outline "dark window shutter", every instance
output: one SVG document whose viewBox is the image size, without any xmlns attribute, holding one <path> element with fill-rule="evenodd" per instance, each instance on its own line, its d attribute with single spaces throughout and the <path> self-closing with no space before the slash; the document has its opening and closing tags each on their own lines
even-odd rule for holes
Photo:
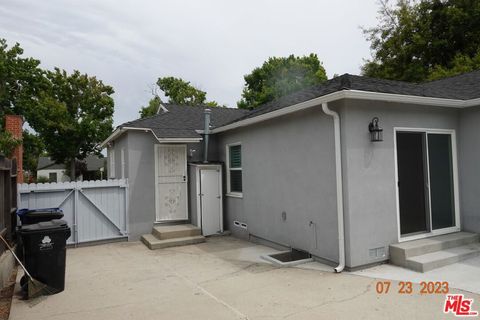
<svg viewBox="0 0 480 320">
<path fill-rule="evenodd" d="M 230 156 L 229 154 L 230 162 L 230 168 L 241 168 L 241 145 L 230 146 Z"/>
</svg>

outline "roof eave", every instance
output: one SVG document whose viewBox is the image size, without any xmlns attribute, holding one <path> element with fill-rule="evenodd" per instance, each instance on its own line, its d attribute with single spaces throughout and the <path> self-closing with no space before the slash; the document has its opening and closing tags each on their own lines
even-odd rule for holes
<svg viewBox="0 0 480 320">
<path fill-rule="evenodd" d="M 127 127 L 117 127 L 113 133 L 104 141 L 99 145 L 101 149 L 105 148 L 110 142 L 115 140 L 125 132 L 130 130 L 131 131 L 138 131 L 151 132 L 156 139 L 161 143 L 193 143 L 198 142 L 203 140 L 202 137 L 194 138 L 195 137 L 185 138 L 180 137 L 176 138 L 162 138 L 157 136 L 153 130 L 149 128 Z"/>
<path fill-rule="evenodd" d="M 457 108 L 464 108 L 477 105 L 480 105 L 480 99 L 463 100 L 417 96 L 374 92 L 357 90 L 348 90 L 344 90 L 335 92 L 283 108 L 254 117 L 242 120 L 223 126 L 213 129 L 210 133 L 218 133 L 264 121 L 284 115 L 306 109 L 342 99 L 347 99 L 368 100 L 392 102 L 407 103 L 430 106 Z M 197 130 L 197 133 L 204 133 L 200 130 Z"/>
</svg>

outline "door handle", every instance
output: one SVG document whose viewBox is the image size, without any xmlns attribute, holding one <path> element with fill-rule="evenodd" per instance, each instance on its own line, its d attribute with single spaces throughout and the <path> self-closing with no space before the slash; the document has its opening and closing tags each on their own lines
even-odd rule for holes
<svg viewBox="0 0 480 320">
<path fill-rule="evenodd" d="M 184 174 L 183 179 L 184 183 L 186 180 L 186 176 Z"/>
</svg>

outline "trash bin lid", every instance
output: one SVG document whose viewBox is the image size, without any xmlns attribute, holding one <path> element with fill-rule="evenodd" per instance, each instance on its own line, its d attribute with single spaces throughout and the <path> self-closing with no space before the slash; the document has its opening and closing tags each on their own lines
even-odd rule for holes
<svg viewBox="0 0 480 320">
<path fill-rule="evenodd" d="M 64 229 L 68 228 L 68 224 L 65 220 L 55 219 L 50 221 L 41 222 L 34 224 L 22 226 L 22 227 L 19 231 L 21 232 L 19 233 L 24 233 L 40 231 L 56 229 Z"/>
<path fill-rule="evenodd" d="M 53 208 L 48 208 L 34 209 L 30 209 L 26 208 L 20 209 L 17 210 L 17 215 L 19 216 L 30 215 L 57 214 L 62 214 L 63 216 L 63 210 L 57 207 Z"/>
</svg>

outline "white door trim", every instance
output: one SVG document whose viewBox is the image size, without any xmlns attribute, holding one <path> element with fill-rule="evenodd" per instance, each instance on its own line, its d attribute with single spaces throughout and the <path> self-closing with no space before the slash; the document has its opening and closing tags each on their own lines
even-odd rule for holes
<svg viewBox="0 0 480 320">
<path fill-rule="evenodd" d="M 186 209 L 187 219 L 183 220 L 169 220 L 166 222 L 184 221 L 188 219 L 188 184 L 187 151 L 187 145 L 183 144 L 154 144 L 154 148 L 155 178 L 155 202 L 154 223 L 161 223 L 167 221 L 162 221 L 157 220 L 157 213 L 159 209 L 158 186 L 159 182 L 158 181 L 158 149 L 162 146 L 173 146 L 184 147 L 185 151 L 185 169 L 184 169 L 186 180 L 185 179 L 186 187 Z"/>
<path fill-rule="evenodd" d="M 458 170 L 457 148 L 456 129 L 441 129 L 423 128 L 401 127 L 394 127 L 394 155 L 395 177 L 396 208 L 397 218 L 397 231 L 398 241 L 401 242 L 425 238 L 453 232 L 457 232 L 461 230 L 459 193 Z M 425 233 L 404 237 L 401 236 L 400 221 L 399 191 L 398 186 L 399 181 L 398 174 L 397 143 L 397 132 L 414 132 L 425 133 L 428 140 L 428 134 L 448 134 L 451 136 L 452 146 L 452 159 L 453 173 L 455 216 L 455 226 L 437 230 L 432 230 L 431 205 L 429 205 L 430 215 L 429 221 L 430 225 L 430 231 Z M 428 176 L 431 172 L 427 172 Z M 431 197 L 429 194 L 429 202 Z"/>
</svg>

